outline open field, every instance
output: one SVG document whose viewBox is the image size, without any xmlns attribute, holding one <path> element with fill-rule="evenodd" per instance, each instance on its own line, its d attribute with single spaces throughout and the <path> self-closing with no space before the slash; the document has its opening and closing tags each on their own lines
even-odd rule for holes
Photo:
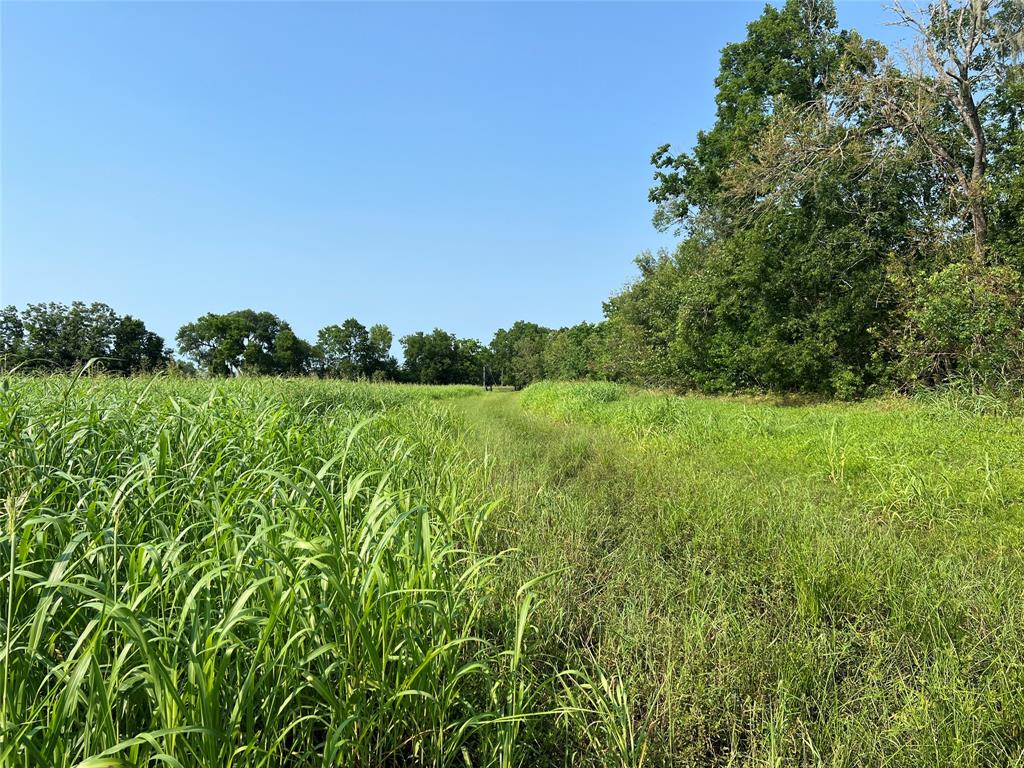
<svg viewBox="0 0 1024 768">
<path fill-rule="evenodd" d="M 0 395 L 0 481 L 4 500 L 0 608 L 4 612 L 0 764 L 16 766 L 539 765 L 1024 765 L 1024 419 L 992 408 L 975 413 L 942 399 L 790 407 L 740 400 L 671 397 L 607 384 L 538 384 L 520 393 L 267 379 L 222 381 L 4 378 Z"/>
</svg>

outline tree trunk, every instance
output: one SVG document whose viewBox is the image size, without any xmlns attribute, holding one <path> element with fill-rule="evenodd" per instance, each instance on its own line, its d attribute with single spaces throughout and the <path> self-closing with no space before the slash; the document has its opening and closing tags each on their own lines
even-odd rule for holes
<svg viewBox="0 0 1024 768">
<path fill-rule="evenodd" d="M 987 217 L 983 200 L 978 190 L 974 190 L 972 195 L 971 206 L 972 223 L 974 232 L 974 252 L 975 260 L 978 266 L 984 266 L 986 261 L 986 250 L 988 230 Z"/>
<path fill-rule="evenodd" d="M 984 197 L 984 178 L 987 168 L 986 156 L 987 150 L 987 143 L 984 126 L 981 120 L 969 77 L 969 71 L 966 64 L 961 64 L 957 86 L 958 106 L 971 134 L 973 145 L 973 153 L 970 183 L 970 187 L 967 191 L 971 209 L 972 224 L 974 232 L 975 259 L 979 266 L 985 263 L 988 228 Z"/>
</svg>

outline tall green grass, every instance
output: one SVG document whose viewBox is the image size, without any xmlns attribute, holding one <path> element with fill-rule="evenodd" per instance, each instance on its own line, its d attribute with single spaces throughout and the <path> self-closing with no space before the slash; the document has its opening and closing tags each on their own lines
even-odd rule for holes
<svg viewBox="0 0 1024 768">
<path fill-rule="evenodd" d="M 491 584 L 499 554 L 482 554 L 479 535 L 495 504 L 480 496 L 480 467 L 466 463 L 454 421 L 436 401 L 466 395 L 468 388 L 416 388 L 266 380 L 218 383 L 165 380 L 80 380 L 59 377 L 0 381 L 0 482 L 4 499 L 0 602 L 4 617 L 0 711 L 0 764 L 7 766 L 240 766 L 527 765 L 537 748 L 532 734 L 561 679 L 531 655 L 531 596 L 525 589 L 505 606 L 495 601 Z"/>
<path fill-rule="evenodd" d="M 0 609 L 4 614 L 0 655 L 0 766 L 657 766 L 961 766 L 1024 765 L 1024 422 L 1016 409 L 949 396 L 787 408 L 748 399 L 680 398 L 604 384 L 540 384 L 517 395 L 476 390 L 275 380 L 225 381 L 0 378 Z"/>
</svg>

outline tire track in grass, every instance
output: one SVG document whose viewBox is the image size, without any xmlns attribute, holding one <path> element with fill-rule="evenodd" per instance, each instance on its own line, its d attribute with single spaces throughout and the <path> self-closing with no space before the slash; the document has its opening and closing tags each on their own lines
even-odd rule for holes
<svg viewBox="0 0 1024 768">
<path fill-rule="evenodd" d="M 585 425 L 561 423 L 522 410 L 516 393 L 492 393 L 456 403 L 466 421 L 474 458 L 486 460 L 491 491 L 505 500 L 490 532 L 495 550 L 516 549 L 504 575 L 508 600 L 518 585 L 543 573 L 555 574 L 545 584 L 537 621 L 547 632 L 544 650 L 564 667 L 583 666 L 626 684 L 622 689 L 631 718 L 629 727 L 641 745 L 635 756 L 650 764 L 660 764 L 679 751 L 678 718 L 665 707 L 666 671 L 673 667 L 673 649 L 658 626 L 673 614 L 682 587 L 662 557 L 649 558 L 640 533 L 647 525 L 638 512 L 646 508 L 640 487 L 650 468 L 643 466 L 643 457 L 605 430 Z M 706 752 L 689 733 L 682 735 L 697 751 Z"/>
</svg>

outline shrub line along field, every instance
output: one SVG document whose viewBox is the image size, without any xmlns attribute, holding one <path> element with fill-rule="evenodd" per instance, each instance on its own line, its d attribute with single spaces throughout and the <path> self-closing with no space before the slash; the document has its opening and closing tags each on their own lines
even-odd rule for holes
<svg viewBox="0 0 1024 768">
<path fill-rule="evenodd" d="M 16 766 L 535 765 L 1024 765 L 1024 625 L 1021 563 L 1024 420 L 1012 413 L 972 412 L 946 398 L 789 407 L 736 399 L 680 398 L 607 384 L 538 383 L 521 392 L 257 379 L 225 382 L 7 377 L 0 396 L 4 537 L 0 607 L 5 613 L 0 764 Z"/>
</svg>

